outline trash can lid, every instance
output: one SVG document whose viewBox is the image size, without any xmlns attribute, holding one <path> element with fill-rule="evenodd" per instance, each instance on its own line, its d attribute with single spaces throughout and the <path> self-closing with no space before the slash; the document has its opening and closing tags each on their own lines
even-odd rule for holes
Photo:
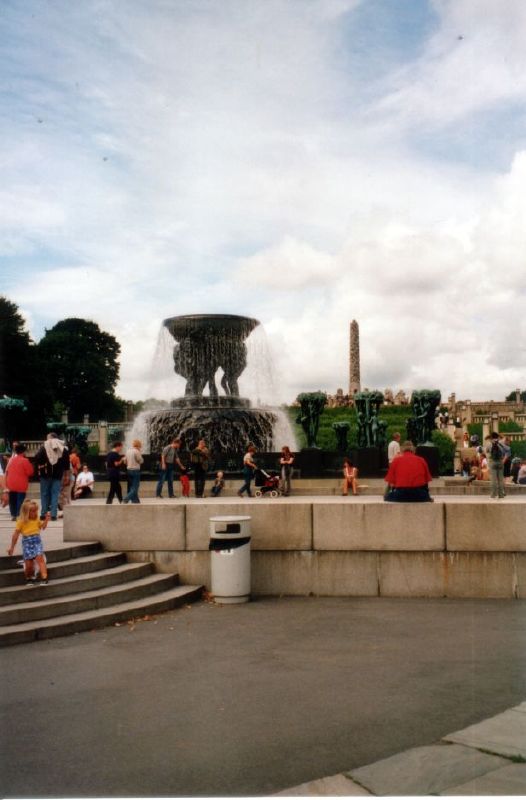
<svg viewBox="0 0 526 800">
<path fill-rule="evenodd" d="M 235 522 L 250 521 L 252 517 L 248 516 L 238 516 L 224 515 L 222 516 L 215 516 L 210 518 L 210 522 Z"/>
</svg>

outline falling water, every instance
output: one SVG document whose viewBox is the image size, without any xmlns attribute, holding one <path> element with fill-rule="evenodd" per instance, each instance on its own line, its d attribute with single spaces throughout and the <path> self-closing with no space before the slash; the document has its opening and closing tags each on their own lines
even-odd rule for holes
<svg viewBox="0 0 526 800">
<path fill-rule="evenodd" d="M 192 438 L 200 434 L 214 440 L 217 447 L 237 449 L 245 446 L 248 437 L 258 437 L 260 449 L 278 451 L 284 444 L 295 450 L 297 445 L 287 413 L 275 405 L 280 400 L 277 388 L 278 383 L 266 334 L 256 320 L 226 315 L 176 317 L 164 321 L 158 335 L 148 386 L 148 396 L 164 403 L 141 411 L 126 439 L 127 446 L 134 438 L 142 440 L 144 452 L 150 452 L 150 438 L 154 450 L 158 450 L 161 442 L 182 431 Z M 225 371 L 219 365 L 213 374 L 215 364 L 224 364 Z M 246 349 L 242 342 L 247 336 Z M 184 373 L 184 378 L 173 369 Z"/>
<path fill-rule="evenodd" d="M 142 445 L 142 452 L 148 454 L 150 450 L 149 423 L 152 412 L 150 409 L 145 411 L 141 411 L 135 418 L 131 429 L 127 431 L 124 441 L 125 451 L 131 447 L 132 441 L 137 440 L 141 441 Z"/>
</svg>

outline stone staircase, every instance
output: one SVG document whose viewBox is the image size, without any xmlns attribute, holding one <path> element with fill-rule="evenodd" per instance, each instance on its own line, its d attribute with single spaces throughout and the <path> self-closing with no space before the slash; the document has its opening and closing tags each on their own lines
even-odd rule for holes
<svg viewBox="0 0 526 800">
<path fill-rule="evenodd" d="M 46 553 L 50 583 L 44 586 L 26 586 L 22 567 L 18 563 L 20 556 L 0 557 L 0 646 L 15 644 L 76 633 L 106 626 L 116 622 L 165 611 L 200 598 L 203 586 L 180 586 L 177 574 L 157 574 L 152 563 L 128 563 L 125 553 L 104 552 L 99 542 L 95 542 L 50 549 Z"/>
</svg>

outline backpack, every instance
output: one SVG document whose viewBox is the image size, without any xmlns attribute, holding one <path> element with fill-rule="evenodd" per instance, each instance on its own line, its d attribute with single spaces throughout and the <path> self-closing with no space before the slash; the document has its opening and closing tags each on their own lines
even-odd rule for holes
<svg viewBox="0 0 526 800">
<path fill-rule="evenodd" d="M 501 447 L 498 440 L 496 440 L 491 444 L 490 456 L 493 461 L 500 461 L 502 458 L 502 452 Z"/>
</svg>

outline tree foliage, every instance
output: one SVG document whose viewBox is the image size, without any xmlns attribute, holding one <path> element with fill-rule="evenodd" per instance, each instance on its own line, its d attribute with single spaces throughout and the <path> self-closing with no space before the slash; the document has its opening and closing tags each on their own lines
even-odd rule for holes
<svg viewBox="0 0 526 800">
<path fill-rule="evenodd" d="M 101 330 L 95 322 L 77 318 L 66 318 L 48 330 L 38 345 L 39 358 L 46 367 L 46 371 L 52 384 L 54 399 L 63 405 L 68 411 L 70 420 L 81 421 L 84 414 L 89 414 L 92 419 L 113 419 L 121 401 L 115 397 L 115 388 L 119 375 L 119 363 L 120 345 L 112 335 Z"/>
<path fill-rule="evenodd" d="M 27 380 L 25 374 L 25 367 L 28 363 L 32 344 L 29 334 L 25 328 L 25 322 L 16 305 L 3 296 L 0 296 L 0 396 L 6 395 L 15 397 L 19 397 L 25 393 Z"/>
<path fill-rule="evenodd" d="M 440 475 L 454 475 L 454 457 L 456 446 L 454 441 L 445 432 L 438 430 L 433 430 L 431 435 L 432 443 L 438 448 L 439 466 L 439 471 Z"/>
<path fill-rule="evenodd" d="M 511 393 L 505 397 L 506 401 L 511 402 L 515 402 L 516 398 L 516 390 L 512 391 Z M 526 390 L 522 390 L 521 392 L 520 390 L 520 398 L 522 403 L 526 403 Z"/>
<path fill-rule="evenodd" d="M 5 395 L 23 400 L 28 411 L 8 410 L 1 413 L 1 432 L 9 438 L 15 438 L 23 434 L 29 437 L 40 434 L 52 403 L 47 380 L 37 356 L 36 347 L 26 329 L 26 323 L 17 306 L 4 296 L 0 296 L 0 396 Z"/>
</svg>

